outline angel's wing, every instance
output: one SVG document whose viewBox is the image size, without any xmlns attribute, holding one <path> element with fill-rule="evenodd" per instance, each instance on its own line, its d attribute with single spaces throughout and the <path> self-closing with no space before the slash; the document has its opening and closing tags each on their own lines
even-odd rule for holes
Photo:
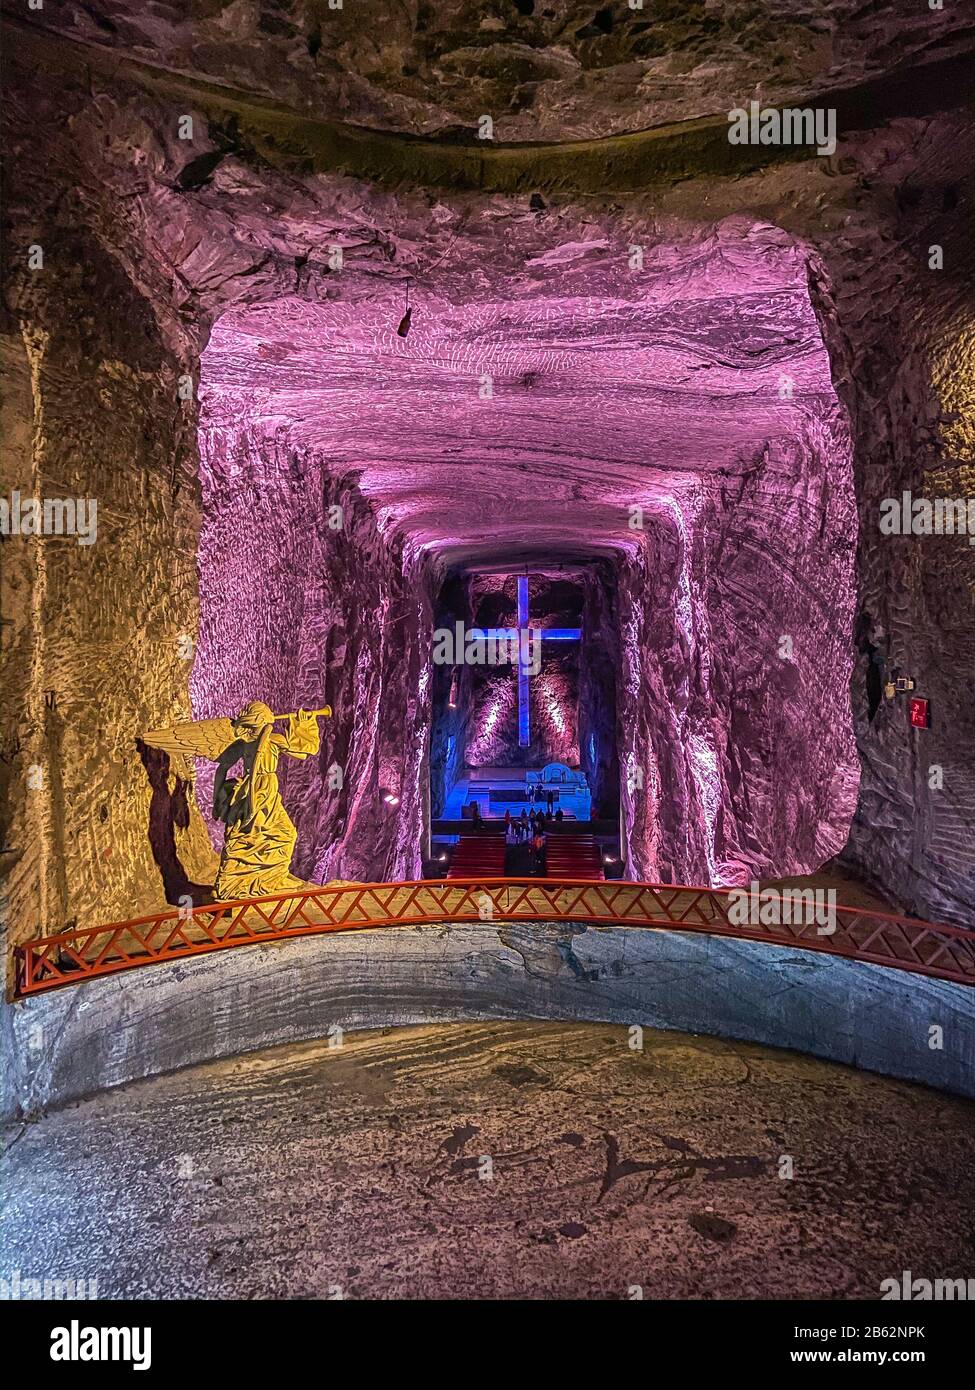
<svg viewBox="0 0 975 1390">
<path fill-rule="evenodd" d="M 192 759 L 197 756 L 216 762 L 237 736 L 230 718 L 216 718 L 207 720 L 180 723 L 167 728 L 146 732 L 141 736 L 144 743 L 169 753 L 172 758 L 182 758 L 184 767 L 192 771 Z"/>
</svg>

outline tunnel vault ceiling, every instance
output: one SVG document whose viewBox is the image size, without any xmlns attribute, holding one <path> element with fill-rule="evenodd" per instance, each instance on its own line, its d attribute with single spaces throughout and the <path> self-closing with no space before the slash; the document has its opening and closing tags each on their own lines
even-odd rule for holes
<svg viewBox="0 0 975 1390">
<path fill-rule="evenodd" d="M 312 451 L 336 472 L 355 470 L 380 519 L 450 564 L 485 563 L 502 553 L 515 563 L 634 545 L 633 507 L 667 507 L 689 475 L 742 478 L 769 440 L 799 436 L 809 421 L 827 419 L 836 409 L 828 361 L 810 301 L 804 250 L 775 228 L 740 223 L 723 226 L 695 245 L 650 244 L 638 274 L 629 266 L 625 236 L 556 244 L 527 258 L 517 276 L 487 262 L 451 275 L 452 300 L 437 291 L 436 271 L 411 290 L 412 326 L 407 338 L 396 334 L 405 306 L 405 286 L 388 286 L 355 303 L 310 303 L 292 297 L 231 311 L 217 322 L 204 357 L 201 375 L 202 430 L 249 428 Z"/>
<path fill-rule="evenodd" d="M 328 645 L 338 586 L 355 594 L 380 562 L 375 540 L 359 532 L 338 569 L 326 519 L 338 484 L 351 482 L 408 577 L 395 622 L 416 625 L 415 649 L 428 654 L 432 620 L 416 608 L 417 585 L 432 597 L 431 572 L 615 555 L 617 574 L 602 625 L 618 629 L 619 726 L 612 741 L 624 771 L 624 834 L 630 873 L 651 881 L 724 884 L 815 868 L 844 845 L 856 803 L 858 775 L 849 698 L 856 528 L 849 436 L 809 293 L 809 250 L 777 228 L 739 218 L 668 243 L 652 232 L 636 266 L 624 231 L 606 216 L 587 238 L 552 242 L 538 222 L 507 228 L 520 268 L 468 257 L 469 243 L 452 241 L 411 292 L 412 328 L 402 337 L 406 281 L 362 279 L 347 300 L 313 301 L 292 296 L 232 309 L 216 321 L 200 368 L 200 440 L 205 517 L 199 555 L 202 637 L 192 680 L 196 707 L 207 715 L 233 702 L 224 672 L 255 664 L 252 637 L 284 610 L 293 615 L 259 669 L 277 673 L 294 668 L 306 640 L 286 637 L 301 624 L 312 628 L 311 650 Z M 316 875 L 341 862 L 314 786 L 300 776 Z M 364 593 L 358 623 L 376 629 L 376 660 L 387 682 L 405 675 L 389 669 L 388 600 Z M 416 806 L 423 769 L 409 751 L 382 783 Z M 357 744 L 368 740 L 369 704 L 343 693 L 328 701 L 355 716 Z M 233 638 L 221 622 L 228 607 L 236 611 Z M 595 688 L 589 700 L 609 704 L 611 691 Z M 806 735 L 810 716 L 823 725 L 815 741 Z M 416 707 L 425 709 L 421 659 Z M 260 543 L 247 542 L 257 517 Z"/>
</svg>

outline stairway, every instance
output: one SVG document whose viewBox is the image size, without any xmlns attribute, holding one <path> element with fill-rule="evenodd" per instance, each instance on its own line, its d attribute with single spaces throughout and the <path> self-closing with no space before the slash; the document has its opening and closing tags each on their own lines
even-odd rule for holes
<svg viewBox="0 0 975 1390">
<path fill-rule="evenodd" d="M 485 833 L 476 835 L 462 835 L 453 853 L 446 877 L 450 879 L 463 878 L 502 878 L 505 873 L 505 839 L 503 833 Z"/>
<path fill-rule="evenodd" d="M 584 879 L 601 880 L 605 878 L 599 846 L 591 834 L 553 834 L 546 837 L 546 871 L 548 877 L 563 879 Z"/>
</svg>

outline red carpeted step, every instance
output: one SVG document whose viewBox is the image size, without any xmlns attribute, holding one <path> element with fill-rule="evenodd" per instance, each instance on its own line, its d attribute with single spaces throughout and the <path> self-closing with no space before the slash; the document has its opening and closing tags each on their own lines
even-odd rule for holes
<svg viewBox="0 0 975 1390">
<path fill-rule="evenodd" d="M 592 835 L 581 834 L 577 835 L 553 835 L 548 838 L 546 850 L 546 873 L 549 878 L 576 879 L 587 881 L 597 881 L 605 879 L 600 849 Z"/>
<path fill-rule="evenodd" d="M 446 878 L 499 878 L 504 876 L 506 846 L 503 834 L 491 835 L 462 836 L 454 850 Z"/>
<path fill-rule="evenodd" d="M 591 835 L 552 835 L 546 838 L 546 869 L 548 877 L 589 881 L 599 881 L 605 878 L 599 846 Z M 505 876 L 505 843 L 502 836 L 486 835 L 461 836 L 454 850 L 446 878 L 497 878 Z"/>
</svg>

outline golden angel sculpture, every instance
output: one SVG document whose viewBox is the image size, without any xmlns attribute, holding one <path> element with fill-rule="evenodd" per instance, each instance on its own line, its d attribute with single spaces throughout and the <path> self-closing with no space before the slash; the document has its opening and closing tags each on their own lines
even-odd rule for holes
<svg viewBox="0 0 975 1390">
<path fill-rule="evenodd" d="M 213 816 L 225 825 L 225 837 L 214 892 L 217 901 L 263 896 L 309 886 L 289 872 L 298 834 L 282 803 L 276 771 L 281 753 L 300 759 L 317 754 L 320 744 L 318 717 L 331 717 L 331 707 L 278 716 L 264 702 L 249 702 L 236 717 L 188 722 L 143 734 L 143 742 L 182 760 L 188 776 L 192 776 L 192 758 L 203 757 L 218 764 L 214 783 Z M 229 774 L 240 761 L 243 775 L 234 778 Z M 275 723 L 288 721 L 285 732 L 274 732 Z"/>
</svg>

